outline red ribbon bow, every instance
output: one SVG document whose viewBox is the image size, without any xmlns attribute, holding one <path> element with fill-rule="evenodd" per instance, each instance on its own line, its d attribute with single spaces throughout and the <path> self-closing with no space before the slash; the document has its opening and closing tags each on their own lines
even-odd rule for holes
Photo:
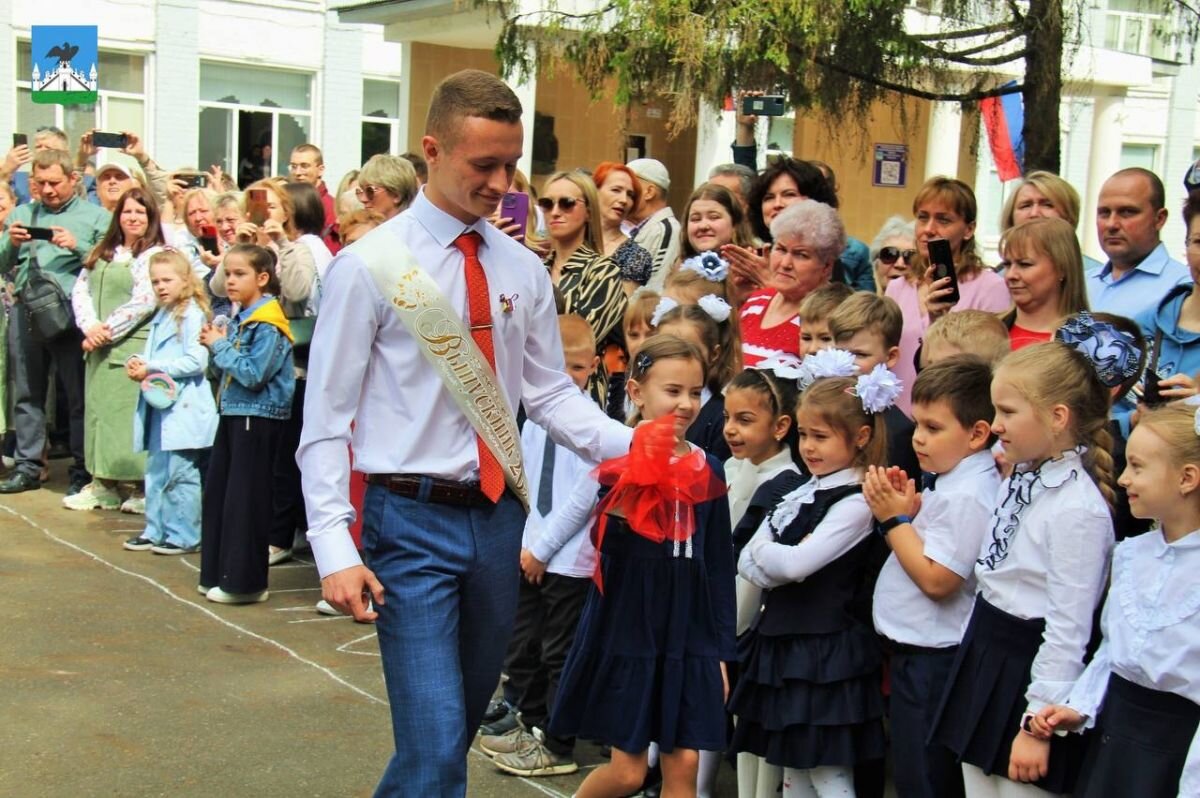
<svg viewBox="0 0 1200 798">
<path fill-rule="evenodd" d="M 640 426 L 635 430 L 630 454 L 602 462 L 592 473 L 592 478 L 611 489 L 597 507 L 597 520 L 591 535 L 597 553 L 601 552 L 609 514 L 623 516 L 632 532 L 656 543 L 670 540 L 680 542 L 688 540 L 695 532 L 695 504 L 716 498 L 726 493 L 725 484 L 713 474 L 703 451 L 696 450 L 671 462 L 677 443 L 674 416 L 666 416 Z M 598 555 L 593 580 L 603 595 L 601 562 Z"/>
</svg>

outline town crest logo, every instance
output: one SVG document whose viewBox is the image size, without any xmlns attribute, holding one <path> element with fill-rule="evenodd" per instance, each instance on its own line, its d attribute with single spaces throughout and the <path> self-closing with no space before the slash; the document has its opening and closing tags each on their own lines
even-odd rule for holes
<svg viewBox="0 0 1200 798">
<path fill-rule="evenodd" d="M 32 99 L 35 103 L 68 105 L 95 103 L 98 97 L 98 35 L 96 26 L 35 26 L 31 30 L 32 63 L 31 67 Z"/>
</svg>

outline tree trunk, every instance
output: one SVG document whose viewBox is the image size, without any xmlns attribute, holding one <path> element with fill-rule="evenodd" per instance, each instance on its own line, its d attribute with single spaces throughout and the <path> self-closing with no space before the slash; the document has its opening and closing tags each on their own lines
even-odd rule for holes
<svg viewBox="0 0 1200 798">
<path fill-rule="evenodd" d="M 1024 169 L 1026 173 L 1039 169 L 1059 173 L 1061 157 L 1060 108 L 1062 87 L 1063 25 L 1062 0 L 1030 0 L 1025 20 L 1027 28 L 1024 87 L 1023 91 L 1024 119 L 1022 134 L 1024 145 Z"/>
</svg>

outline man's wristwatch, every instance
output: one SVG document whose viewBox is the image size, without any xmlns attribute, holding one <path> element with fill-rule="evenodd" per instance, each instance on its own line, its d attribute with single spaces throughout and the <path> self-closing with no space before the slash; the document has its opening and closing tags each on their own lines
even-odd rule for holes
<svg viewBox="0 0 1200 798">
<path fill-rule="evenodd" d="M 910 524 L 912 520 L 908 515 L 898 515 L 877 523 L 876 530 L 881 537 L 886 538 L 888 533 L 897 526 L 904 524 Z"/>
</svg>

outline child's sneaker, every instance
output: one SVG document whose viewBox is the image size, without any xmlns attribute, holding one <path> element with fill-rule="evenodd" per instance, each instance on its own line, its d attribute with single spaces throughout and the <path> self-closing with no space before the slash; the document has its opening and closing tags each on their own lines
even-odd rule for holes
<svg viewBox="0 0 1200 798">
<path fill-rule="evenodd" d="M 515 753 L 528 745 L 537 741 L 532 732 L 519 722 L 514 727 L 505 733 L 496 735 L 482 735 L 479 742 L 480 749 L 486 754 L 493 757 L 503 754 Z"/>
<path fill-rule="evenodd" d="M 226 604 L 250 604 L 264 602 L 269 598 L 269 593 L 267 589 L 252 593 L 233 593 L 227 592 L 218 587 L 213 587 L 207 592 L 206 597 L 209 601 Z"/>
<path fill-rule="evenodd" d="M 120 506 L 119 510 L 123 513 L 145 515 L 145 496 L 141 494 L 131 494 Z"/>
<path fill-rule="evenodd" d="M 161 555 L 180 555 L 194 553 L 200 551 L 200 546 L 196 545 L 191 547 L 182 547 L 170 542 L 164 542 L 152 545 L 150 549 L 153 553 Z"/>
<path fill-rule="evenodd" d="M 81 511 L 98 509 L 105 510 L 116 510 L 121 507 L 121 500 L 118 492 L 98 481 L 94 480 L 82 488 L 78 493 L 62 498 L 62 505 L 67 509 Z"/>
<path fill-rule="evenodd" d="M 157 545 L 153 540 L 142 536 L 137 536 L 124 541 L 122 546 L 125 550 L 134 551 L 143 551 L 150 550 Z"/>
<path fill-rule="evenodd" d="M 500 754 L 494 757 L 493 761 L 497 768 L 510 774 L 527 777 L 555 776 L 573 773 L 578 770 L 578 764 L 569 756 L 556 754 L 545 746 L 543 741 L 535 737 L 514 753 Z"/>
</svg>

